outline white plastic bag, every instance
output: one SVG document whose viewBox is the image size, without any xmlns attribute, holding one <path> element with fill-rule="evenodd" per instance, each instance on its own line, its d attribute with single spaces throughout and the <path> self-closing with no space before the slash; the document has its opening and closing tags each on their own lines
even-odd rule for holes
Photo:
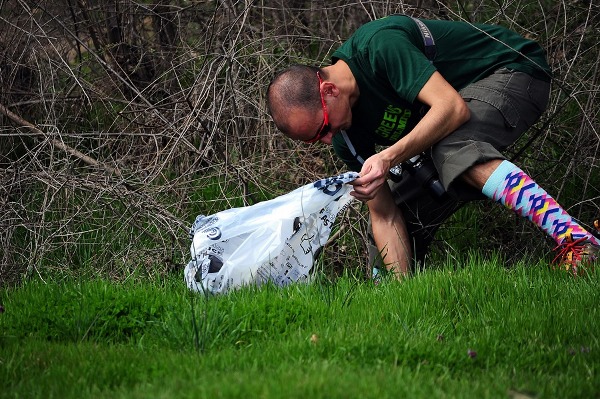
<svg viewBox="0 0 600 399">
<path fill-rule="evenodd" d="M 308 281 L 315 256 L 328 239 L 337 214 L 346 208 L 354 198 L 349 194 L 353 186 L 345 184 L 357 178 L 358 173 L 350 172 L 308 184 L 277 198 L 246 207 L 228 209 L 210 216 L 199 215 L 190 230 L 192 259 L 185 268 L 184 277 L 187 285 L 192 291 L 223 293 L 247 284 L 260 284 L 271 281 L 280 287 L 294 282 Z"/>
</svg>

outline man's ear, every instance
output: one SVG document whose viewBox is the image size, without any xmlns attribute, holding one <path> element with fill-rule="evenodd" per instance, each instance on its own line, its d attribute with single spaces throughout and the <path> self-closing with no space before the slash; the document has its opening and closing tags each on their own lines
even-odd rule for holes
<svg viewBox="0 0 600 399">
<path fill-rule="evenodd" d="M 330 95 L 336 97 L 340 94 L 340 91 L 338 87 L 334 83 L 330 82 L 324 82 L 324 94 L 326 95 Z"/>
</svg>

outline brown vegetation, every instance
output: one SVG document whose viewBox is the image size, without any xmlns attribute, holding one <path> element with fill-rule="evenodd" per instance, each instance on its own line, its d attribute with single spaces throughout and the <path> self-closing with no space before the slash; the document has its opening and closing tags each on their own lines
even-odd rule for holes
<svg viewBox="0 0 600 399">
<path fill-rule="evenodd" d="M 521 164 L 578 217 L 586 221 L 597 215 L 600 199 L 598 115 L 600 7 L 590 0 L 524 2 L 480 1 L 455 3 L 431 0 L 388 1 L 311 1 L 79 0 L 0 1 L 0 282 L 11 283 L 25 276 L 56 271 L 80 271 L 123 278 L 142 272 L 159 273 L 178 267 L 188 259 L 187 229 L 197 213 L 209 214 L 233 206 L 247 205 L 288 191 L 301 184 L 343 170 L 328 148 L 292 143 L 276 132 L 264 108 L 264 88 L 275 72 L 292 62 L 327 64 L 329 55 L 357 26 L 369 20 L 400 11 L 421 16 L 503 24 L 537 40 L 546 48 L 556 77 L 550 108 L 545 119 L 515 148 Z M 343 265 L 345 255 L 357 266 L 356 254 L 362 252 L 362 218 L 352 213 L 352 239 L 335 248 L 335 262 Z M 521 225 L 504 241 L 514 244 L 527 228 Z"/>
</svg>

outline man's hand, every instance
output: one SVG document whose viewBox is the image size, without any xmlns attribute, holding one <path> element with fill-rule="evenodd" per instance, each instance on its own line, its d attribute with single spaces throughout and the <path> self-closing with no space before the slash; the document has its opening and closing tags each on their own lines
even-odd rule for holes
<svg viewBox="0 0 600 399">
<path fill-rule="evenodd" d="M 362 201 L 368 201 L 374 198 L 382 187 L 386 182 L 388 173 L 391 166 L 380 154 L 375 154 L 366 160 L 360 173 L 360 177 L 350 183 L 354 186 L 354 191 L 350 192 L 354 197 Z"/>
</svg>

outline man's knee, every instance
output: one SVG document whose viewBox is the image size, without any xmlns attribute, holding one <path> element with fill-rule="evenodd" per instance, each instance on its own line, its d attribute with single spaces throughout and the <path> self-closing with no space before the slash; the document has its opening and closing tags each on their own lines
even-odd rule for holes
<svg viewBox="0 0 600 399">
<path fill-rule="evenodd" d="M 472 186 L 481 191 L 489 178 L 492 174 L 503 161 L 502 159 L 494 159 L 481 163 L 475 164 L 465 171 L 461 177 L 463 180 Z"/>
</svg>

